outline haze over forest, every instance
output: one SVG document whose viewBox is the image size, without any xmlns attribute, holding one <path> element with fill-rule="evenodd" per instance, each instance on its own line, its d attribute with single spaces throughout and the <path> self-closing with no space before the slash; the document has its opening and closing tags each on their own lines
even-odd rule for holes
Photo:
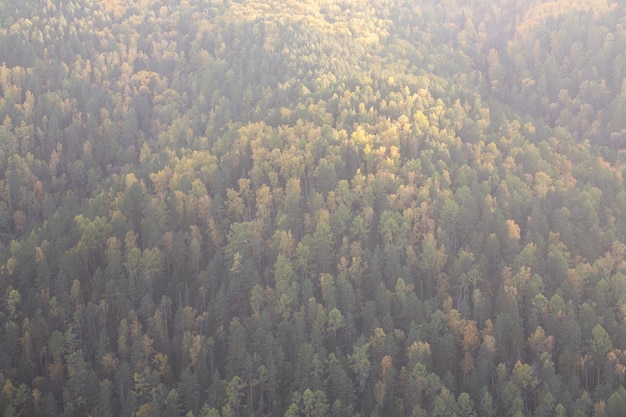
<svg viewBox="0 0 626 417">
<path fill-rule="evenodd" d="M 25 0 L 0 2 L 0 413 L 4 417 L 353 417 L 623 417 L 626 400 L 626 7 L 610 0 L 223 0 Z"/>
</svg>

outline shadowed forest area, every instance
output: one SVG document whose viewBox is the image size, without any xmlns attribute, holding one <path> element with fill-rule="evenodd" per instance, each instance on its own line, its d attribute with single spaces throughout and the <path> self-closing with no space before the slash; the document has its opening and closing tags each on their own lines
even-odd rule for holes
<svg viewBox="0 0 626 417">
<path fill-rule="evenodd" d="M 626 105 L 626 8 L 610 1 L 420 0 L 139 0 L 23 0 L 18 7 L 0 1 L 0 413 L 6 417 L 345 417 L 621 417 L 626 409 Z"/>
</svg>

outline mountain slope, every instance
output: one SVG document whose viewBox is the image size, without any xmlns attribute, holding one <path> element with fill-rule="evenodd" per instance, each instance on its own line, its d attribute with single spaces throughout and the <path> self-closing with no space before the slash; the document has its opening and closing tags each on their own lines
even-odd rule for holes
<svg viewBox="0 0 626 417">
<path fill-rule="evenodd" d="M 621 148 L 621 8 L 609 3 L 479 1 L 411 2 L 394 1 L 148 1 L 30 1 L 18 10 L 0 5 L 0 121 L 0 412 L 5 415 L 62 416 L 321 416 L 620 415 L 624 399 L 626 268 L 626 207 Z"/>
</svg>

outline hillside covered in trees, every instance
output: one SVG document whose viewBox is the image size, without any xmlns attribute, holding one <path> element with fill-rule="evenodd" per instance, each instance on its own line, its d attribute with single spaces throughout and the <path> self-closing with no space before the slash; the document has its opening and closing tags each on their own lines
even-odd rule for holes
<svg viewBox="0 0 626 417">
<path fill-rule="evenodd" d="M 104 0 L 23 0 L 19 7 L 0 1 L 0 414 L 4 416 L 197 417 L 472 417 L 621 417 L 626 405 L 626 9 L 610 0 L 420 0 Z"/>
</svg>

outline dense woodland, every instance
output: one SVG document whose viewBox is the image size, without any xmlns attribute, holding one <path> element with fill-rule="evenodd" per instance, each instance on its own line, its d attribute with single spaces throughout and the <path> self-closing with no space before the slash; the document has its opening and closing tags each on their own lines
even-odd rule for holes
<svg viewBox="0 0 626 417">
<path fill-rule="evenodd" d="M 626 9 L 612 1 L 352 0 L 29 0 L 0 6 L 0 416 L 201 417 L 351 417 L 496 417 L 620 417 L 626 409 L 626 94 Z"/>
</svg>

